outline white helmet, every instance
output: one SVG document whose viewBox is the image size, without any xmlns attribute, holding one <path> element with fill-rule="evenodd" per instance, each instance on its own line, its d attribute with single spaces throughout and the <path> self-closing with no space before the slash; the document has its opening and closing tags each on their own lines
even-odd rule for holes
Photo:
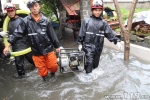
<svg viewBox="0 0 150 100">
<path fill-rule="evenodd" d="M 16 6 L 12 3 L 6 3 L 4 7 L 4 10 L 9 11 L 16 10 Z"/>
<path fill-rule="evenodd" d="M 102 0 L 93 0 L 92 7 L 90 8 L 95 9 L 97 8 L 100 9 L 98 8 L 102 9 L 103 8 L 103 4 Z"/>
<path fill-rule="evenodd" d="M 29 0 L 27 4 L 27 7 L 30 8 L 33 4 L 37 2 L 38 3 L 40 3 L 40 0 Z"/>
</svg>

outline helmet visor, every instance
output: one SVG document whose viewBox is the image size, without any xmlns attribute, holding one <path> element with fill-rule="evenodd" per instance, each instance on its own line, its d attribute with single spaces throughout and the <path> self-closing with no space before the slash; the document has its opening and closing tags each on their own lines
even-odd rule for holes
<svg viewBox="0 0 150 100">
<path fill-rule="evenodd" d="M 9 11 L 13 11 L 17 9 L 11 7 L 10 8 L 6 8 L 4 9 L 8 12 Z"/>
</svg>

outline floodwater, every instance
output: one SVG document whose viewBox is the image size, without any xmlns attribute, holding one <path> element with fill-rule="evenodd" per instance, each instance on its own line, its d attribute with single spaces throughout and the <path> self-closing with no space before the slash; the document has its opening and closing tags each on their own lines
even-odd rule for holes
<svg viewBox="0 0 150 100">
<path fill-rule="evenodd" d="M 84 74 L 84 72 L 76 73 L 61 74 L 58 70 L 55 77 L 51 78 L 49 76 L 49 80 L 45 82 L 38 76 L 37 69 L 32 66 L 33 65 L 26 64 L 25 70 L 26 68 L 27 77 L 21 79 L 16 77 L 17 73 L 14 65 L 10 64 L 8 64 L 8 60 L 0 60 L 0 99 L 3 100 L 58 100 L 150 100 L 150 64 L 140 61 L 134 57 L 132 56 L 130 57 L 130 61 L 124 61 L 123 58 L 123 53 L 118 51 L 113 50 L 109 48 L 104 48 L 101 57 L 100 63 L 98 68 L 94 70 L 92 74 L 88 75 Z"/>
<path fill-rule="evenodd" d="M 76 73 L 71 73 L 63 74 L 58 71 L 55 77 L 50 77 L 50 75 L 48 79 L 45 83 L 38 74 L 37 69 L 33 66 L 29 64 L 25 64 L 26 75 L 28 75 L 24 78 L 17 78 L 17 74 L 15 66 L 11 63 L 9 65 L 9 60 L 6 60 L 0 59 L 0 100 L 150 100 L 150 63 L 147 63 L 139 60 L 135 57 L 131 56 L 129 61 L 125 61 L 123 60 L 124 56 L 125 55 L 121 52 L 105 47 L 103 50 L 101 57 L 99 66 L 97 69 L 93 70 L 92 74 L 88 75 L 87 76 L 84 72 Z M 73 38 L 72 31 L 71 31 L 67 29 L 65 33 L 66 33 L 64 39 L 60 39 L 60 44 L 65 48 L 71 47 L 69 48 L 77 48 L 77 44 L 73 41 L 72 40 Z"/>
</svg>

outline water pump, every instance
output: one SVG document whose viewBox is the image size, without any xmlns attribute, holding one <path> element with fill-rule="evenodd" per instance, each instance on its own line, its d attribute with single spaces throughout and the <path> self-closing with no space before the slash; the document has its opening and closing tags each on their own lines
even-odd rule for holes
<svg viewBox="0 0 150 100">
<path fill-rule="evenodd" d="M 60 52 L 58 56 L 58 62 L 60 70 L 61 73 L 76 72 L 80 72 L 84 70 L 84 57 L 85 55 L 83 51 L 79 51 L 78 49 L 70 48 L 66 48 L 60 47 Z"/>
</svg>

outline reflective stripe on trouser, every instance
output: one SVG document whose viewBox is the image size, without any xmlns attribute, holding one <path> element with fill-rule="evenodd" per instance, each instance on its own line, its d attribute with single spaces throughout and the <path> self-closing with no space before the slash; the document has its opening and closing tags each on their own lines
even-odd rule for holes
<svg viewBox="0 0 150 100">
<path fill-rule="evenodd" d="M 55 73 L 58 69 L 57 59 L 55 53 L 53 52 L 48 53 L 50 54 L 39 56 L 33 56 L 33 60 L 35 65 L 38 69 L 38 74 L 42 77 L 44 77 L 48 75 L 48 71 L 52 72 L 50 73 Z"/>
</svg>

